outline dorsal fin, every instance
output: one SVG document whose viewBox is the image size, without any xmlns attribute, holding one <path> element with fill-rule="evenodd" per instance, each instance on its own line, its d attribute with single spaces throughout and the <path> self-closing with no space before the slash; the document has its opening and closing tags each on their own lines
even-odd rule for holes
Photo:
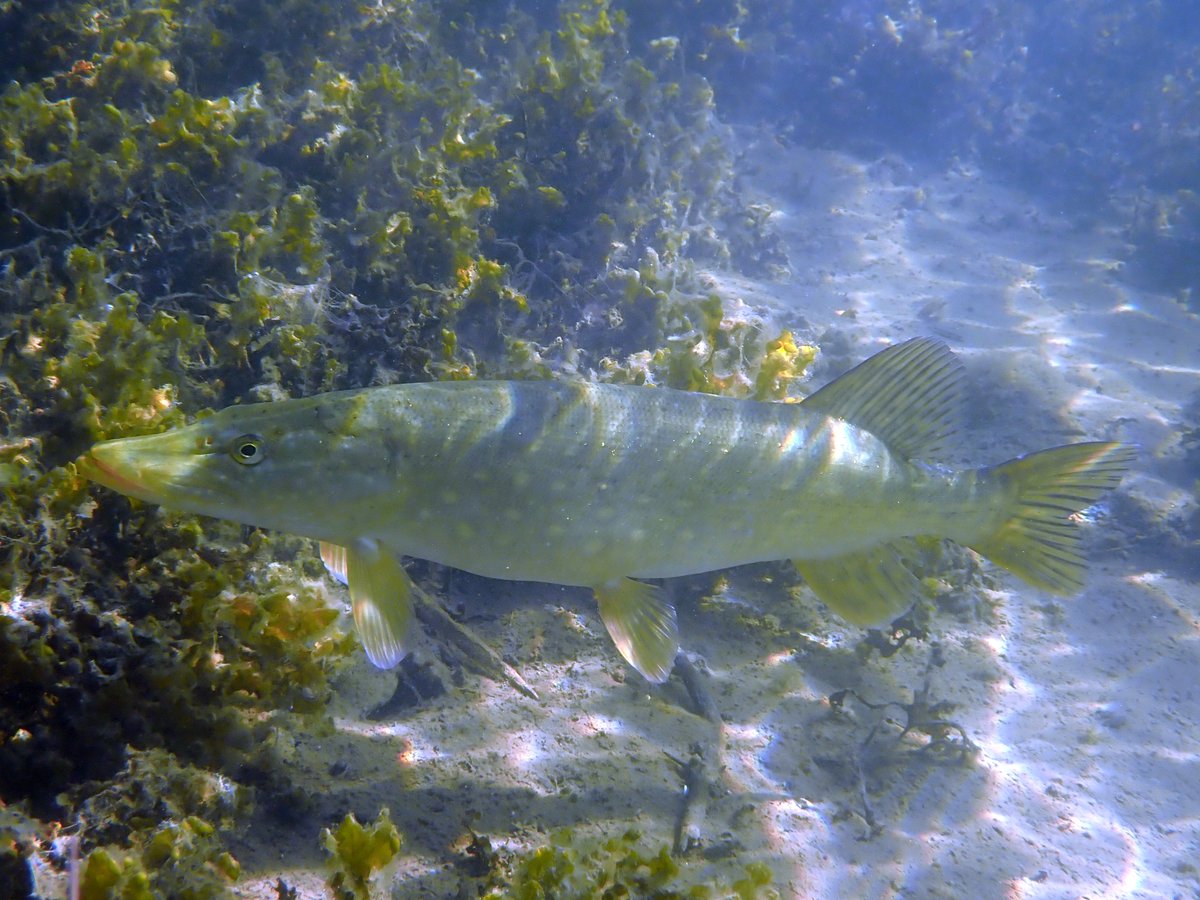
<svg viewBox="0 0 1200 900">
<path fill-rule="evenodd" d="M 894 452 L 906 458 L 923 458 L 937 455 L 956 428 L 962 403 L 962 364 L 943 342 L 931 338 L 915 338 L 881 351 L 802 401 L 805 408 L 842 419 L 875 435 Z"/>
</svg>

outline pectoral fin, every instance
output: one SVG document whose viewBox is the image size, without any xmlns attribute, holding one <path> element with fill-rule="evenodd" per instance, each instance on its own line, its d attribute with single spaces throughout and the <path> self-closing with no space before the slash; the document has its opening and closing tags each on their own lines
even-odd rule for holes
<svg viewBox="0 0 1200 900">
<path fill-rule="evenodd" d="M 414 618 L 411 581 L 395 556 L 374 541 L 363 539 L 348 547 L 321 543 L 321 556 L 333 575 L 348 584 L 355 624 L 367 656 L 375 666 L 386 670 L 398 664 L 407 653 L 407 643 Z"/>
<path fill-rule="evenodd" d="M 653 586 L 627 578 L 622 578 L 607 583 L 594 589 L 603 622 L 621 655 L 650 682 L 661 683 L 667 680 L 679 649 L 678 627 L 674 608 L 662 598 L 660 591 Z"/>
<path fill-rule="evenodd" d="M 861 627 L 878 627 L 889 623 L 907 611 L 920 595 L 921 587 L 915 576 L 903 565 L 893 545 L 885 544 L 862 551 L 832 558 L 815 560 L 793 560 L 794 565 L 821 601 L 846 621 Z"/>
<path fill-rule="evenodd" d="M 320 555 L 329 574 L 343 585 L 348 584 L 347 563 L 347 550 L 343 546 L 321 541 L 319 545 Z"/>
</svg>

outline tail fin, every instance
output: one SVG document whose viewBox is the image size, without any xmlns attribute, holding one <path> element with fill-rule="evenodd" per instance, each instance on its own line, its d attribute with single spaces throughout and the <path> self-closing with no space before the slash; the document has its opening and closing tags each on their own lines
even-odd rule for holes
<svg viewBox="0 0 1200 900">
<path fill-rule="evenodd" d="M 1030 454 L 997 466 L 990 471 L 991 476 L 1008 482 L 1011 499 L 1006 522 L 990 536 L 972 544 L 973 549 L 1037 587 L 1056 593 L 1073 593 L 1083 586 L 1084 563 L 1078 530 L 1071 517 L 1096 502 L 1101 494 L 1117 485 L 1135 456 L 1134 448 L 1119 443 L 1091 442 L 1054 448 Z"/>
</svg>

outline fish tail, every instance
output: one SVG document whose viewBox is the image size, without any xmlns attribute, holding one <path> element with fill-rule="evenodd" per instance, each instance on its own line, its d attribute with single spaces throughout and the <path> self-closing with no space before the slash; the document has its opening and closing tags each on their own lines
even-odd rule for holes
<svg viewBox="0 0 1200 900">
<path fill-rule="evenodd" d="M 1003 524 L 989 536 L 970 543 L 973 549 L 1033 585 L 1055 593 L 1072 593 L 1082 588 L 1085 564 L 1075 515 L 1095 503 L 1101 494 L 1117 485 L 1135 457 L 1135 450 L 1127 445 L 1110 442 L 1091 442 L 1059 447 L 1032 453 L 986 470 L 988 477 L 998 479 L 1004 486 L 1009 505 Z"/>
</svg>

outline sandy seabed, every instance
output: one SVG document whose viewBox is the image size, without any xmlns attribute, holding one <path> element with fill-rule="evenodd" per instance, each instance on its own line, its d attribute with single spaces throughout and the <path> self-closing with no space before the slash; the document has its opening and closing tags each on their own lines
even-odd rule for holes
<svg viewBox="0 0 1200 900">
<path fill-rule="evenodd" d="M 969 404 L 956 464 L 988 464 L 1044 447 L 1086 439 L 1122 440 L 1141 448 L 1133 472 L 1084 522 L 1092 565 L 1086 590 L 1072 598 L 1053 598 L 991 569 L 933 625 L 933 636 L 886 658 L 854 654 L 863 635 L 827 614 L 786 566 L 760 566 L 672 585 L 684 638 L 723 721 L 718 725 L 697 715 L 677 678 L 660 688 L 648 686 L 617 657 L 586 591 L 446 575 L 445 594 L 540 694 L 540 701 L 474 675 L 398 720 L 370 721 L 363 713 L 392 694 L 394 678 L 361 662 L 339 680 L 333 736 L 282 735 L 284 757 L 314 800 L 303 821 L 279 821 L 264 810 L 232 846 L 247 874 L 236 890 L 245 897 L 273 896 L 280 876 L 303 897 L 324 896 L 326 871 L 315 835 L 350 809 L 367 822 L 385 805 L 405 838 L 399 859 L 375 881 L 380 896 L 451 896 L 468 881 L 456 866 L 472 830 L 513 851 L 540 844 L 558 826 L 614 835 L 636 825 L 649 848 L 672 842 L 682 805 L 681 763 L 699 746 L 710 762 L 715 788 L 689 810 L 684 830 L 702 867 L 727 880 L 750 859 L 768 863 L 782 897 L 1200 897 L 1200 553 L 1183 528 L 1197 501 L 1180 463 L 1181 411 L 1200 391 L 1200 320 L 1176 300 L 1132 287 L 1120 261 L 1126 254 L 1118 228 L 1081 222 L 966 169 L 920 174 L 894 158 L 868 162 L 750 136 L 740 170 L 758 186 L 790 248 L 791 278 L 760 283 L 721 272 L 707 276 L 729 305 L 823 345 L 812 379 L 818 385 L 888 344 L 922 334 L 943 338 L 966 362 Z M 901 738 L 902 725 L 927 722 L 929 710 L 954 723 L 939 754 L 919 728 Z M 436 648 L 423 644 L 417 658 L 438 667 Z"/>
</svg>

